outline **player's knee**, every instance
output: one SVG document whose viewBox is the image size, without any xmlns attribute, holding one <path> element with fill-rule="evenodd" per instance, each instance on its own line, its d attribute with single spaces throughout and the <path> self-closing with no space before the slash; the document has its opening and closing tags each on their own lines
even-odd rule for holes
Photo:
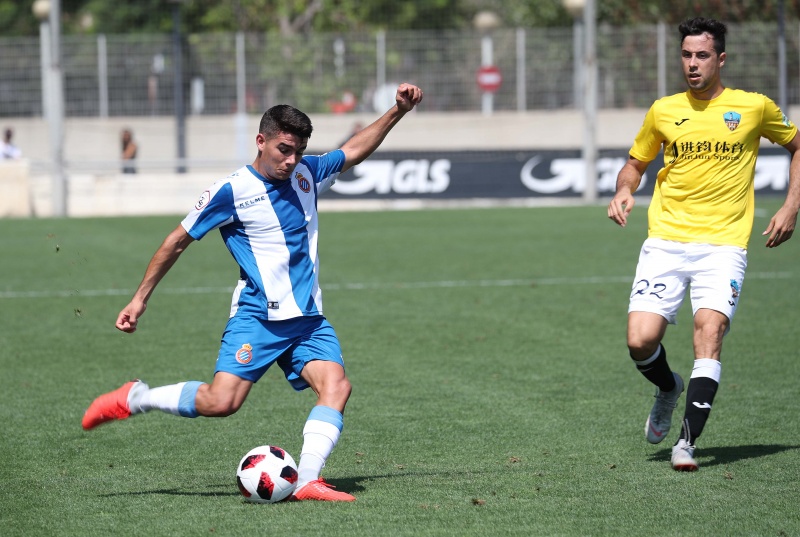
<svg viewBox="0 0 800 537">
<path fill-rule="evenodd" d="M 656 339 L 646 337 L 640 333 L 629 333 L 627 344 L 631 357 L 636 360 L 644 360 L 653 355 L 658 348 L 660 342 Z"/>
<path fill-rule="evenodd" d="M 631 312 L 628 319 L 627 336 L 627 342 L 630 354 L 633 359 L 638 361 L 647 359 L 657 352 L 667 326 L 667 319 L 661 315 L 648 312 Z"/>
<path fill-rule="evenodd" d="M 721 341 L 725 333 L 727 324 L 722 322 L 716 323 L 706 323 L 696 327 L 695 332 L 696 336 L 702 339 L 710 341 Z"/>
<path fill-rule="evenodd" d="M 326 399 L 339 402 L 342 404 L 346 403 L 349 398 L 352 391 L 352 385 L 347 377 L 341 377 L 341 378 L 325 383 L 321 396 Z"/>
<path fill-rule="evenodd" d="M 719 359 L 725 330 L 725 325 L 706 325 L 695 328 L 694 339 L 694 348 L 696 357 L 704 358 L 712 358 Z"/>
<path fill-rule="evenodd" d="M 347 377 L 343 377 L 331 385 L 332 390 L 332 394 L 337 396 L 346 400 L 348 399 L 352 391 L 352 385 Z"/>
<path fill-rule="evenodd" d="M 352 392 L 352 386 L 349 380 L 345 378 L 345 384 L 343 387 L 343 391 L 346 395 L 347 398 L 349 398 Z"/>
</svg>

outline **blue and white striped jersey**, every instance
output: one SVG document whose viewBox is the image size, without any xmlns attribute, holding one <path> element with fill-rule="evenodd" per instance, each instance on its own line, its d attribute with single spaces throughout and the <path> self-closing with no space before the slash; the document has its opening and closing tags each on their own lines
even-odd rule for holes
<svg viewBox="0 0 800 537">
<path fill-rule="evenodd" d="M 250 165 L 241 168 L 205 191 L 195 207 L 182 222 L 182 226 L 194 239 L 199 240 L 211 230 L 218 228 L 227 247 L 240 267 L 240 279 L 233 295 L 230 317 L 240 310 L 270 320 L 283 320 L 303 316 L 323 314 L 321 290 L 319 280 L 317 195 L 330 188 L 340 173 L 345 161 L 345 155 L 340 149 L 320 156 L 304 156 L 288 180 L 271 180 L 262 176 Z"/>
</svg>

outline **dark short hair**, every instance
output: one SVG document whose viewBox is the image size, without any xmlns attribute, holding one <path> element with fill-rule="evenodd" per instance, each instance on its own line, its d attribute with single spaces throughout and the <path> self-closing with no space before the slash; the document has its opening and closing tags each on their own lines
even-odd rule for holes
<svg viewBox="0 0 800 537">
<path fill-rule="evenodd" d="M 712 36 L 715 50 L 718 55 L 725 52 L 725 40 L 727 29 L 725 24 L 714 19 L 707 19 L 702 17 L 698 17 L 684 21 L 679 26 L 679 31 L 681 35 L 681 46 L 687 36 L 698 36 L 707 33 Z"/>
<path fill-rule="evenodd" d="M 266 138 L 272 138 L 283 132 L 293 134 L 302 138 L 310 138 L 313 129 L 310 118 L 303 112 L 289 105 L 282 104 L 271 107 L 267 110 L 262 117 L 259 128 L 259 133 L 263 134 Z"/>
</svg>

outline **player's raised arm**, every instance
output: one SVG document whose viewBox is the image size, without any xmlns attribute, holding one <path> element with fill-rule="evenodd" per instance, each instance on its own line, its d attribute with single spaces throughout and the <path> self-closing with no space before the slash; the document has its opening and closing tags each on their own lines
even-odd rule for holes
<svg viewBox="0 0 800 537">
<path fill-rule="evenodd" d="M 345 163 L 342 172 L 360 163 L 372 154 L 381 144 L 389 132 L 405 114 L 413 109 L 423 99 L 423 93 L 421 89 L 411 84 L 404 83 L 399 85 L 396 94 L 396 104 L 380 118 L 350 138 L 341 148 L 345 154 Z"/>
<path fill-rule="evenodd" d="M 790 239 L 795 229 L 800 202 L 800 132 L 789 143 L 784 146 L 791 154 L 791 159 L 789 171 L 789 183 L 786 198 L 782 206 L 771 219 L 766 230 L 761 234 L 769 236 L 765 245 L 770 248 L 775 247 Z"/>
<path fill-rule="evenodd" d="M 620 171 L 618 175 L 616 187 L 616 193 L 609 204 L 608 209 L 608 217 L 624 228 L 627 222 L 627 217 L 635 204 L 633 193 L 637 190 L 648 164 L 629 156 L 628 160 Z"/>
<path fill-rule="evenodd" d="M 148 301 L 157 285 L 175 263 L 180 255 L 194 239 L 186 232 L 182 225 L 178 225 L 165 239 L 151 259 L 145 272 L 143 279 L 129 304 L 119 313 L 115 326 L 120 330 L 132 334 L 136 329 L 139 317 L 144 313 Z"/>
</svg>

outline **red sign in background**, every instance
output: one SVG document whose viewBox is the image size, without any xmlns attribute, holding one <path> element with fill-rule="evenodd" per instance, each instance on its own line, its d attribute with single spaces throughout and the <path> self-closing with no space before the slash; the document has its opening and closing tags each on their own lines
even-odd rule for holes
<svg viewBox="0 0 800 537">
<path fill-rule="evenodd" d="M 480 67 L 476 76 L 476 80 L 479 87 L 483 92 L 494 93 L 499 90 L 502 84 L 502 76 L 498 67 L 491 65 Z"/>
</svg>

